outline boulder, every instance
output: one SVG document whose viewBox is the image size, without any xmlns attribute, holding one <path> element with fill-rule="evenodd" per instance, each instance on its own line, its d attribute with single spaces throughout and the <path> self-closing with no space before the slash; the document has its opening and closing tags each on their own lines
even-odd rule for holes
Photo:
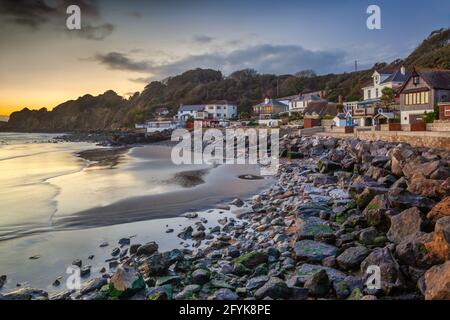
<svg viewBox="0 0 450 320">
<path fill-rule="evenodd" d="M 208 270 L 202 269 L 197 269 L 192 273 L 191 278 L 192 283 L 202 285 L 208 282 L 210 278 L 210 273 Z"/>
<path fill-rule="evenodd" d="M 373 158 L 371 162 L 372 165 L 378 167 L 382 167 L 390 160 L 389 157 L 385 156 L 377 156 Z"/>
<path fill-rule="evenodd" d="M 375 197 L 377 195 L 386 194 L 388 191 L 388 189 L 384 187 L 366 187 L 363 191 L 363 192 L 357 195 L 356 194 L 355 201 L 357 206 L 361 209 L 365 208 Z"/>
<path fill-rule="evenodd" d="M 335 246 L 312 240 L 302 240 L 295 243 L 294 247 L 294 251 L 295 255 L 298 260 L 305 260 L 313 262 L 320 262 L 325 258 L 331 256 L 335 256 L 339 250 Z"/>
<path fill-rule="evenodd" d="M 432 233 L 427 233 L 419 232 L 414 237 L 410 237 L 401 241 L 396 247 L 395 250 L 396 255 L 401 263 L 410 266 L 417 268 L 428 268 L 437 263 L 434 259 L 431 258 L 429 253 L 425 245 L 431 241 L 432 241 L 433 235 Z"/>
<path fill-rule="evenodd" d="M 136 252 L 137 255 L 150 255 L 158 251 L 158 246 L 156 242 L 152 241 L 153 242 L 149 242 L 139 247 Z"/>
<path fill-rule="evenodd" d="M 295 272 L 295 273 L 299 283 L 302 284 L 313 274 L 320 271 L 321 270 L 325 270 L 327 274 L 330 281 L 337 281 L 345 279 L 346 275 L 343 272 L 333 268 L 329 267 L 306 263 L 303 263 Z"/>
<path fill-rule="evenodd" d="M 102 277 L 101 278 L 97 278 L 91 279 L 82 285 L 84 286 L 81 287 L 80 294 L 82 295 L 101 289 L 103 286 L 107 284 L 107 279 L 106 279 Z"/>
<path fill-rule="evenodd" d="M 426 300 L 450 300 L 450 261 L 447 261 L 441 265 L 437 265 L 431 268 L 426 272 L 424 276 L 425 286 L 425 291 L 424 295 Z"/>
<path fill-rule="evenodd" d="M 258 289 L 264 285 L 269 279 L 269 277 L 265 275 L 261 275 L 263 276 L 259 276 L 248 279 L 246 286 L 246 289 L 251 291 L 254 290 Z"/>
<path fill-rule="evenodd" d="M 339 163 L 327 160 L 320 160 L 317 162 L 317 166 L 320 172 L 323 173 L 328 173 L 333 172 L 337 170 L 341 169 L 341 165 Z"/>
<path fill-rule="evenodd" d="M 118 267 L 114 274 L 112 276 L 110 280 L 109 287 L 109 294 L 111 297 L 126 298 L 133 296 L 136 293 L 142 290 L 146 287 L 144 280 L 137 270 L 131 267 L 123 266 L 123 265 Z"/>
<path fill-rule="evenodd" d="M 46 291 L 38 289 L 26 287 L 25 288 L 21 288 L 15 291 L 5 294 L 2 296 L 0 296 L 0 300 L 48 300 L 48 294 Z"/>
<path fill-rule="evenodd" d="M 427 178 L 442 165 L 440 161 L 436 159 L 436 161 L 427 162 L 423 163 L 410 162 L 406 163 L 402 170 L 404 174 L 408 179 L 417 174 Z"/>
<path fill-rule="evenodd" d="M 429 219 L 434 223 L 440 218 L 446 216 L 450 216 L 450 196 L 447 196 L 441 201 L 437 204 L 428 212 L 427 217 Z"/>
<path fill-rule="evenodd" d="M 381 290 L 383 290 L 385 294 L 388 294 L 394 289 L 402 286 L 404 281 L 398 265 L 388 247 L 382 248 L 376 248 L 362 261 L 361 266 L 361 271 L 364 275 L 368 270 L 369 266 L 376 266 L 380 268 L 381 284 Z"/>
<path fill-rule="evenodd" d="M 298 240 L 309 239 L 317 239 L 315 240 L 327 239 L 333 235 L 333 231 L 330 227 L 327 222 L 317 217 L 312 216 L 308 216 L 302 215 L 296 219 L 297 237 Z"/>
<path fill-rule="evenodd" d="M 425 178 L 422 174 L 418 173 L 414 173 L 408 181 L 408 186 L 407 190 L 412 193 L 419 194 L 425 197 L 438 197 L 442 196 L 446 194 L 446 189 L 443 185 L 444 180 L 434 180 Z"/>
<path fill-rule="evenodd" d="M 253 251 L 245 254 L 235 259 L 235 263 L 244 265 L 246 268 L 253 269 L 257 267 L 259 265 L 268 261 L 268 256 L 266 252 L 257 251 Z"/>
<path fill-rule="evenodd" d="M 378 232 L 376 228 L 372 226 L 361 230 L 360 234 L 359 235 L 359 240 L 362 244 L 366 244 L 366 245 L 370 244 L 374 244 L 375 241 L 378 235 Z"/>
<path fill-rule="evenodd" d="M 168 300 L 172 299 L 173 291 L 173 286 L 169 284 L 170 285 L 156 286 L 158 287 L 148 288 L 146 291 L 146 298 L 149 300 Z"/>
<path fill-rule="evenodd" d="M 222 288 L 214 292 L 214 294 L 208 299 L 217 300 L 236 300 L 239 298 L 237 294 L 235 292 L 228 288 Z"/>
<path fill-rule="evenodd" d="M 365 208 L 363 211 L 363 214 L 366 219 L 368 224 L 372 226 L 378 227 L 384 230 L 388 230 L 390 224 L 390 220 L 386 214 L 389 207 L 388 202 L 388 198 L 385 194 L 381 194 L 375 196 Z"/>
<path fill-rule="evenodd" d="M 193 230 L 192 226 L 187 226 L 177 235 L 178 237 L 184 240 L 186 240 L 192 237 Z"/>
<path fill-rule="evenodd" d="M 412 193 L 407 191 L 403 191 L 398 193 L 390 190 L 388 196 L 388 201 L 391 208 L 397 208 L 402 210 L 407 209 L 412 207 L 416 207 L 422 211 L 428 211 L 435 205 L 434 201 L 428 198 L 418 195 Z"/>
<path fill-rule="evenodd" d="M 391 225 L 389 230 L 387 234 L 388 239 L 393 242 L 398 244 L 404 240 L 414 236 L 421 231 L 424 222 L 418 209 L 413 207 L 409 209 L 405 210 L 397 215 L 391 217 Z"/>
<path fill-rule="evenodd" d="M 274 299 L 288 299 L 291 293 L 291 290 L 283 280 L 277 277 L 271 277 L 264 285 L 255 291 L 254 295 L 256 299 L 262 299 L 268 297 Z"/>
<path fill-rule="evenodd" d="M 337 256 L 336 260 L 340 268 L 347 270 L 355 269 L 359 268 L 360 264 L 369 253 L 369 251 L 366 247 L 362 246 L 354 246 L 356 247 L 351 247 L 347 249 L 341 254 Z"/>
<path fill-rule="evenodd" d="M 443 262 L 450 259 L 450 216 L 446 216 L 437 220 L 435 227 L 434 234 L 432 241 L 425 244 L 425 246 L 432 258 L 439 262 Z"/>
<path fill-rule="evenodd" d="M 182 291 L 175 295 L 175 299 L 178 300 L 189 300 L 194 299 L 196 298 L 196 294 L 200 292 L 201 288 L 201 286 L 196 284 L 192 284 L 185 287 L 184 287 Z"/>
<path fill-rule="evenodd" d="M 327 273 L 325 270 L 320 270 L 309 277 L 304 284 L 305 288 L 309 289 L 309 293 L 313 296 L 319 297 L 323 297 L 327 295 L 330 290 L 331 286 Z"/>
<path fill-rule="evenodd" d="M 163 255 L 159 253 L 156 253 L 147 258 L 142 264 L 142 270 L 144 274 L 148 277 L 159 276 L 164 274 L 169 266 L 169 265 L 166 259 L 164 259 Z"/>
<path fill-rule="evenodd" d="M 6 275 L 2 275 L 1 277 L 0 275 L 0 290 L 6 282 L 7 281 L 7 277 Z"/>
</svg>

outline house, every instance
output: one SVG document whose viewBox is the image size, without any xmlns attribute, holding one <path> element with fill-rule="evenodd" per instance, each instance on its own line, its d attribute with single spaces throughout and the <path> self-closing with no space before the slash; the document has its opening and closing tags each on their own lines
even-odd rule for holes
<svg viewBox="0 0 450 320">
<path fill-rule="evenodd" d="M 439 120 L 450 120 L 450 101 L 446 102 L 440 102 L 438 103 L 439 113 Z"/>
<path fill-rule="evenodd" d="M 403 65 L 402 67 L 394 71 L 374 71 L 371 84 L 369 86 L 363 87 L 364 95 L 364 100 L 356 102 L 356 107 L 352 105 L 354 123 L 359 126 L 372 126 L 374 122 L 373 121 L 374 116 L 378 114 L 380 109 L 382 106 L 381 102 L 382 92 L 384 88 L 391 88 L 397 93 L 408 77 L 408 73 Z"/>
<path fill-rule="evenodd" d="M 199 120 L 205 118 L 205 112 L 204 114 L 205 106 L 206 105 L 181 105 L 178 110 L 177 117 L 178 121 L 183 122 L 185 122 L 189 119 Z"/>
<path fill-rule="evenodd" d="M 237 106 L 233 104 L 229 104 L 229 103 L 225 101 L 220 101 L 222 102 L 218 102 L 205 105 L 205 110 L 204 110 L 207 114 L 208 119 L 228 120 L 237 118 Z"/>
<path fill-rule="evenodd" d="M 342 127 L 351 126 L 353 125 L 353 121 L 352 117 L 351 112 L 340 112 L 342 113 L 338 113 L 333 119 L 333 124 L 337 127 Z"/>
<path fill-rule="evenodd" d="M 169 109 L 164 107 L 159 108 L 155 109 L 154 114 L 157 117 L 164 117 L 168 115 L 169 113 Z"/>
<path fill-rule="evenodd" d="M 303 113 L 304 109 L 307 107 L 310 102 L 324 100 L 325 98 L 325 92 L 322 90 L 318 91 L 316 91 L 304 92 L 294 96 L 288 101 L 289 109 L 289 115 L 293 112 Z"/>
<path fill-rule="evenodd" d="M 254 113 L 257 115 L 259 120 L 264 120 L 271 119 L 276 115 L 283 112 L 287 111 L 288 107 L 286 104 L 279 101 L 275 99 L 271 99 L 267 98 L 263 102 L 252 107 Z"/>
<path fill-rule="evenodd" d="M 237 118 L 237 106 L 233 104 L 226 102 L 222 101 L 222 102 L 198 105 L 181 105 L 178 110 L 176 118 L 180 123 L 183 127 L 185 125 L 186 121 L 190 119 L 202 121 L 206 126 L 209 122 L 214 126 L 220 126 L 221 122 L 223 124 L 227 123 L 227 120 Z"/>
<path fill-rule="evenodd" d="M 450 70 L 414 70 L 412 72 L 399 91 L 400 97 L 400 110 L 401 124 L 406 125 L 424 121 L 423 116 L 426 112 L 433 112 L 435 104 L 438 105 L 450 101 Z"/>
<path fill-rule="evenodd" d="M 347 101 L 342 103 L 344 106 L 344 110 L 350 112 L 351 112 L 355 109 L 357 108 L 358 104 L 359 101 Z"/>
<path fill-rule="evenodd" d="M 303 112 L 305 118 L 316 118 L 318 119 L 324 117 L 333 117 L 337 115 L 337 104 L 335 103 L 331 103 L 327 101 L 323 100 L 319 101 L 316 101 L 310 102 Z"/>
<path fill-rule="evenodd" d="M 372 78 L 372 84 L 363 88 L 364 94 L 364 101 L 369 101 L 373 103 L 379 102 L 384 88 L 391 88 L 395 90 L 399 89 L 404 83 L 408 77 L 407 71 L 404 66 L 397 70 L 392 72 L 388 71 L 374 71 Z"/>
<path fill-rule="evenodd" d="M 303 112 L 304 118 L 304 128 L 310 128 L 316 126 L 321 126 L 321 119 L 325 117 L 333 118 L 337 115 L 338 111 L 337 104 L 335 103 L 330 103 L 324 100 L 316 101 L 310 102 Z"/>
</svg>

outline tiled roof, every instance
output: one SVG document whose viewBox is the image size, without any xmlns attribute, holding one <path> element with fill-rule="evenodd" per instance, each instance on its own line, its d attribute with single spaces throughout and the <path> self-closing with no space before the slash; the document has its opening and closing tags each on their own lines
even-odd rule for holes
<svg viewBox="0 0 450 320">
<path fill-rule="evenodd" d="M 274 99 L 269 99 L 268 103 L 265 102 L 265 101 L 261 103 L 254 106 L 252 107 L 258 107 L 267 105 L 283 107 L 287 107 L 287 105 Z"/>
<path fill-rule="evenodd" d="M 439 89 L 450 90 L 450 70 L 420 70 L 422 71 L 418 71 L 419 75 L 431 86 L 435 89 Z"/>
<path fill-rule="evenodd" d="M 403 82 L 407 80 L 409 75 L 406 71 L 404 75 L 403 73 L 402 75 L 401 70 L 397 70 L 391 74 L 383 81 L 380 83 L 395 82 Z"/>
<path fill-rule="evenodd" d="M 180 112 L 187 111 L 203 111 L 205 109 L 205 105 L 181 105 L 178 111 Z"/>
<path fill-rule="evenodd" d="M 337 105 L 334 103 L 329 103 L 328 101 L 322 100 L 320 101 L 314 101 L 308 104 L 304 111 L 304 114 L 312 115 L 314 113 L 321 116 L 327 115 L 331 115 L 333 116 L 337 114 Z"/>
</svg>

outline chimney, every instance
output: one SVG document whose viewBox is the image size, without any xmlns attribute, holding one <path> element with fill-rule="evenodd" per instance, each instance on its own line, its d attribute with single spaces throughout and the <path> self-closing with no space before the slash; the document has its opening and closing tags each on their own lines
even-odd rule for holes
<svg viewBox="0 0 450 320">
<path fill-rule="evenodd" d="M 401 74 L 404 75 L 406 74 L 406 70 L 403 64 L 400 69 Z"/>
<path fill-rule="evenodd" d="M 341 95 L 339 95 L 338 100 L 338 104 L 343 104 L 343 96 Z"/>
</svg>

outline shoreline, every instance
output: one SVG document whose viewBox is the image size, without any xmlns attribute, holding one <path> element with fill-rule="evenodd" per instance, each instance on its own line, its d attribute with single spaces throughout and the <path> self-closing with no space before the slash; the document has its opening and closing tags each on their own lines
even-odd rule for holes
<svg viewBox="0 0 450 320">
<path fill-rule="evenodd" d="M 101 277 L 91 279 L 84 283 L 81 291 L 62 291 L 50 299 L 219 299 L 339 299 L 362 300 L 391 299 L 438 299 L 447 297 L 444 289 L 450 279 L 438 276 L 450 269 L 447 247 L 442 247 L 442 230 L 450 229 L 450 218 L 444 208 L 449 205 L 450 175 L 448 151 L 423 148 L 414 148 L 404 144 L 369 142 L 356 139 L 346 139 L 292 136 L 283 138 L 282 149 L 300 150 L 294 155 L 297 159 L 283 160 L 274 185 L 247 200 L 236 199 L 221 207 L 226 211 L 234 207 L 233 217 L 221 218 L 206 228 L 205 218 L 192 214 L 185 217 L 191 223 L 177 235 L 181 242 L 178 249 L 160 252 L 157 238 L 145 243 L 135 243 L 133 238 L 117 239 L 119 245 L 117 254 L 112 256 L 113 267 L 105 269 Z M 367 279 L 366 269 L 372 265 L 382 266 L 383 274 L 380 288 L 370 289 L 364 284 Z M 49 298 L 47 292 L 24 288 L 3 296 L 3 300 L 18 297 Z M 417 244 L 427 249 L 420 254 L 412 249 Z M 193 246 L 183 247 L 185 241 L 190 241 Z"/>
</svg>

